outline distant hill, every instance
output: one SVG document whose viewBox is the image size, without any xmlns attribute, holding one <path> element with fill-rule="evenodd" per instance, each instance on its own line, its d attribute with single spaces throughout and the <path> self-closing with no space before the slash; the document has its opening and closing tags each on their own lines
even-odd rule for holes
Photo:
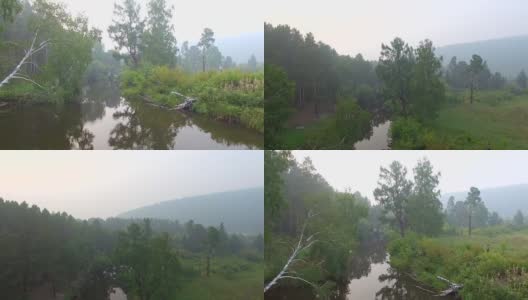
<svg viewBox="0 0 528 300">
<path fill-rule="evenodd" d="M 218 38 L 215 43 L 224 56 L 231 56 L 233 60 L 237 63 L 247 63 L 252 54 L 254 54 L 258 62 L 262 63 L 264 60 L 264 32 L 259 32 L 257 33 L 252 33 L 244 34 L 239 36 L 226 38 Z"/>
<path fill-rule="evenodd" d="M 218 226 L 222 221 L 227 231 L 233 233 L 256 234 L 263 233 L 264 213 L 264 191 L 262 187 L 260 188 L 256 188 L 218 193 L 189 197 L 167 201 L 156 204 L 135 209 L 118 215 L 119 218 L 151 218 L 177 220 L 183 223 L 192 220 L 197 223 L 207 226 Z"/>
<path fill-rule="evenodd" d="M 485 189 L 481 189 L 481 197 L 489 210 L 498 212 L 503 218 L 512 218 L 519 208 L 523 213 L 528 214 L 528 184 L 520 184 L 518 185 L 514 185 Z M 449 193 L 442 195 L 442 200 L 445 209 L 449 196 L 454 196 L 456 201 L 464 201 L 467 195 L 467 191 L 463 192 Z"/>
<path fill-rule="evenodd" d="M 456 56 L 458 60 L 464 60 L 468 62 L 473 54 L 477 54 L 487 61 L 489 67 L 492 72 L 500 72 L 509 79 L 514 79 L 519 73 L 523 69 L 528 72 L 528 35 L 524 36 L 520 36 L 474 42 L 450 45 L 437 48 L 437 54 L 444 57 L 443 63 L 447 65 L 453 56 Z"/>
</svg>

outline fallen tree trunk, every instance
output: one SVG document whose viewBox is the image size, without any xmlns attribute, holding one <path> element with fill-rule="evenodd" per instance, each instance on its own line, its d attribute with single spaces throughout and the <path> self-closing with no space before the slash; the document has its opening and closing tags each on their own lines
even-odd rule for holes
<svg viewBox="0 0 528 300">
<path fill-rule="evenodd" d="M 415 286 L 418 288 L 431 294 L 435 297 L 443 297 L 453 295 L 457 296 L 459 292 L 463 287 L 463 285 L 452 282 L 445 278 L 440 276 L 436 276 L 436 278 L 445 282 L 449 284 L 449 288 L 438 292 L 433 291 L 420 286 Z M 408 273 L 403 273 L 406 275 L 410 277 L 411 279 L 424 286 L 431 287 L 431 286 L 420 281 L 414 276 L 413 275 Z"/>
<path fill-rule="evenodd" d="M 193 104 L 198 101 L 197 99 L 186 96 L 175 91 L 174 91 L 170 93 L 176 95 L 183 97 L 184 97 L 184 102 L 176 106 L 172 107 L 171 106 L 158 103 L 154 100 L 148 96 L 143 96 L 144 101 L 151 105 L 161 108 L 169 110 L 191 111 L 193 107 Z"/>
<path fill-rule="evenodd" d="M 27 61 L 29 58 L 43 49 L 46 48 L 50 41 L 48 40 L 42 42 L 38 45 L 35 45 L 38 35 L 39 30 L 37 29 L 29 49 L 25 50 L 25 55 L 10 74 L 0 82 L 0 88 L 8 83 L 13 79 L 21 79 L 32 83 L 43 89 L 44 87 L 27 77 L 21 74 L 20 71 L 21 67 L 25 64 L 35 64 L 32 62 Z"/>
<path fill-rule="evenodd" d="M 463 285 L 452 282 L 440 276 L 437 276 L 437 278 L 449 284 L 450 287 L 447 289 L 442 291 L 438 294 L 435 296 L 446 296 L 456 294 L 463 288 Z"/>
</svg>

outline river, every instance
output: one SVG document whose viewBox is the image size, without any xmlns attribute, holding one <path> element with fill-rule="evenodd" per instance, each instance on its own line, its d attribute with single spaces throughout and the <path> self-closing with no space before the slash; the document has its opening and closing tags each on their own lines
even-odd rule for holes
<svg viewBox="0 0 528 300">
<path fill-rule="evenodd" d="M 208 149 L 263 149 L 263 135 L 240 126 L 210 119 L 196 114 L 165 110 L 139 101 L 130 101 L 120 96 L 119 88 L 108 86 L 87 87 L 83 89 L 83 100 L 61 105 L 51 104 L 12 105 L 0 108 L 0 149 L 187 149 L 191 150 Z"/>
<path fill-rule="evenodd" d="M 389 258 L 384 245 L 376 244 L 361 250 L 359 254 L 352 258 L 349 268 L 349 277 L 347 281 L 338 284 L 332 298 L 334 300 L 411 300 L 453 300 L 453 297 L 436 297 L 416 286 L 420 285 L 408 276 L 400 274 L 390 267 L 388 260 Z M 265 298 L 267 300 L 292 300 L 296 299 L 315 300 L 319 298 L 312 293 L 312 289 L 306 286 L 299 288 L 283 287 L 279 286 L 273 288 Z"/>
<path fill-rule="evenodd" d="M 372 131 L 369 137 L 355 143 L 354 145 L 354 149 L 359 150 L 386 150 L 390 149 L 389 131 L 391 123 L 391 121 L 389 120 L 383 122 L 379 124 L 373 124 Z"/>
</svg>

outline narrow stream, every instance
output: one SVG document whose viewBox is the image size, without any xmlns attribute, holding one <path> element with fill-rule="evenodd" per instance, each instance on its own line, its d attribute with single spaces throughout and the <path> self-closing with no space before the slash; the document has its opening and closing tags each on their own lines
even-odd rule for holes
<svg viewBox="0 0 528 300">
<path fill-rule="evenodd" d="M 237 125 L 211 119 L 197 114 L 169 111 L 149 105 L 141 101 L 134 101 L 121 97 L 119 89 L 108 84 L 104 86 L 86 86 L 83 90 L 83 100 L 61 105 L 51 104 L 14 105 L 0 108 L 0 149 L 81 149 L 85 150 L 98 149 L 184 149 L 190 150 L 213 149 L 263 149 L 263 135 L 257 132 Z"/>
<path fill-rule="evenodd" d="M 359 254 L 353 258 L 349 267 L 349 277 L 347 282 L 338 284 L 332 300 L 434 300 L 454 300 L 454 297 L 437 297 L 419 288 L 417 282 L 406 276 L 397 272 L 391 268 L 388 262 L 389 257 L 384 246 L 377 244 L 361 250 Z M 265 297 L 266 300 L 294 300 L 298 299 L 315 300 L 319 299 L 312 291 L 309 286 L 295 287 L 289 287 L 279 286 L 272 289 Z"/>
<path fill-rule="evenodd" d="M 373 126 L 372 131 L 372 135 L 367 138 L 357 142 L 353 145 L 356 150 L 386 150 L 390 149 L 389 142 L 389 132 L 391 121 L 389 120 L 382 123 Z"/>
</svg>

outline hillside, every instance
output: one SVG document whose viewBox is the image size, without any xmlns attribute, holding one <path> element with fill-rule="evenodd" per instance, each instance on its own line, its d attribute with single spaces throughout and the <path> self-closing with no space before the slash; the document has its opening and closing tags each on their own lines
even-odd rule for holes
<svg viewBox="0 0 528 300">
<path fill-rule="evenodd" d="M 514 185 L 485 189 L 481 189 L 481 197 L 484 202 L 490 211 L 497 211 L 503 218 L 512 218 L 518 209 L 522 209 L 523 213 L 528 214 L 528 184 L 520 184 L 518 185 Z M 463 192 L 449 193 L 442 195 L 442 201 L 445 207 L 450 196 L 454 196 L 456 201 L 464 201 L 467 195 L 467 191 Z"/>
<path fill-rule="evenodd" d="M 483 59 L 487 61 L 489 67 L 492 72 L 500 72 L 509 79 L 515 78 L 522 69 L 528 71 L 528 35 L 524 36 L 520 36 L 489 40 L 450 45 L 437 48 L 437 54 L 444 57 L 443 62 L 446 66 L 454 55 L 460 60 L 470 61 L 472 54 L 479 54 Z"/>
<path fill-rule="evenodd" d="M 178 220 L 182 223 L 192 220 L 197 223 L 207 226 L 218 226 L 222 221 L 227 231 L 233 233 L 255 234 L 263 232 L 264 205 L 263 194 L 263 187 L 255 188 L 189 197 L 167 201 L 156 204 L 135 209 L 118 215 L 119 218 L 150 218 Z"/>
</svg>

